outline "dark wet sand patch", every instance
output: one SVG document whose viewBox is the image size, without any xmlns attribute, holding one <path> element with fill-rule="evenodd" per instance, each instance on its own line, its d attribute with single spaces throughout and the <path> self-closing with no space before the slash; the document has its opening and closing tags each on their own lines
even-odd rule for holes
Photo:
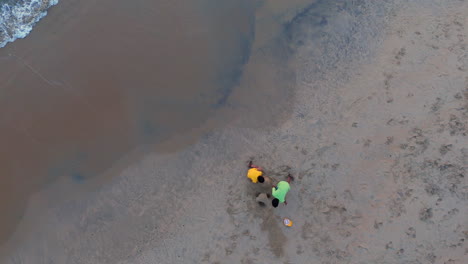
<svg viewBox="0 0 468 264">
<path fill-rule="evenodd" d="M 79 3 L 64 2 L 51 9 L 48 15 L 26 39 L 16 41 L 0 51 L 0 124 L 1 130 L 0 143 L 5 151 L 1 152 L 1 195 L 0 212 L 4 215 L 0 228 L 0 241 L 4 241 L 12 232 L 26 205 L 29 195 L 58 177 L 67 177 L 79 184 L 99 175 L 128 153 L 141 145 L 152 146 L 149 151 L 173 151 L 197 139 L 206 120 L 226 103 L 234 86 L 239 82 L 243 65 L 249 58 L 251 40 L 253 36 L 253 22 L 254 8 L 249 1 L 221 4 L 199 2 L 188 4 L 183 1 L 160 2 L 138 1 L 89 1 Z M 157 144 L 177 135 L 183 135 L 183 140 L 162 146 Z M 204 10 L 202 4 L 210 5 L 212 14 Z"/>
</svg>

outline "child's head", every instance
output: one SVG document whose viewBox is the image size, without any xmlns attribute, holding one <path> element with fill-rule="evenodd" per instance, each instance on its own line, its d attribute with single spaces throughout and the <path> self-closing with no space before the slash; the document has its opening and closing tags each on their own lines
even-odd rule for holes
<svg viewBox="0 0 468 264">
<path fill-rule="evenodd" d="M 257 180 L 259 181 L 257 182 L 263 183 L 265 180 L 263 176 L 258 176 Z"/>
<path fill-rule="evenodd" d="M 276 208 L 279 204 L 279 200 L 276 198 L 272 200 L 272 206 Z"/>
</svg>

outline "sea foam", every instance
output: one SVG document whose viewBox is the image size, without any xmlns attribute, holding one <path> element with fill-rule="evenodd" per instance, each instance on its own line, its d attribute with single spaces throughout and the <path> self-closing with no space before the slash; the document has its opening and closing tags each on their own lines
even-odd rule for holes
<svg viewBox="0 0 468 264">
<path fill-rule="evenodd" d="M 11 1 L 1 4 L 0 11 L 0 48 L 5 46 L 7 43 L 12 42 L 17 39 L 26 37 L 31 31 L 35 24 L 42 18 L 47 15 L 47 9 L 58 3 L 58 0 L 20 0 L 15 2 Z"/>
</svg>

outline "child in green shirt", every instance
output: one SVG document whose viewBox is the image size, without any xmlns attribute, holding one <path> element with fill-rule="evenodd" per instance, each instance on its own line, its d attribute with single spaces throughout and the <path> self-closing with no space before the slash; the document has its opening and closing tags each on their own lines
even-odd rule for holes
<svg viewBox="0 0 468 264">
<path fill-rule="evenodd" d="M 272 191 L 272 195 L 274 198 L 272 201 L 272 206 L 276 208 L 279 204 L 280 203 L 285 203 L 287 206 L 286 195 L 290 189 L 290 183 L 293 179 L 293 177 L 289 174 L 286 181 L 281 181 L 276 185 L 278 186 L 273 186 Z"/>
</svg>

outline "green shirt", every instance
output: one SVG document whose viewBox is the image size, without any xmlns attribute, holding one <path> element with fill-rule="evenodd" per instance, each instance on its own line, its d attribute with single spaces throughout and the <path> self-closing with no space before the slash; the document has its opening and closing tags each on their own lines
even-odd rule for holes
<svg viewBox="0 0 468 264">
<path fill-rule="evenodd" d="M 279 202 L 283 203 L 285 200 L 286 195 L 290 189 L 290 186 L 288 182 L 284 181 L 280 181 L 277 185 L 276 189 L 274 186 L 272 189 L 272 195 L 279 200 Z"/>
</svg>

